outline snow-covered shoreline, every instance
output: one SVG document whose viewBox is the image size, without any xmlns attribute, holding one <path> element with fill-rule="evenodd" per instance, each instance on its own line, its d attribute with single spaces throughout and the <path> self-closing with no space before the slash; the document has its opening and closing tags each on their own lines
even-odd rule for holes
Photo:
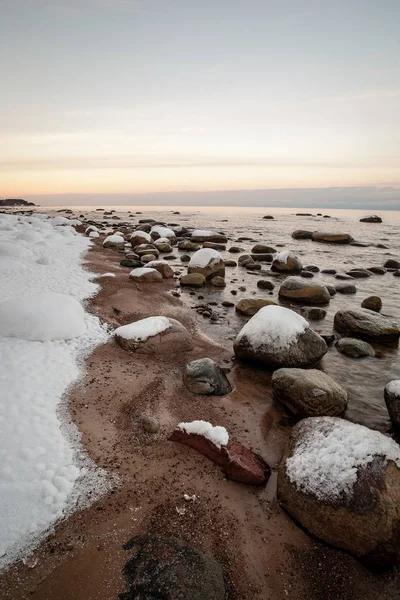
<svg viewBox="0 0 400 600">
<path fill-rule="evenodd" d="M 76 233 L 72 225 L 59 218 L 49 219 L 41 215 L 27 217 L 0 214 L 0 304 L 0 337 L 0 569 L 29 552 L 59 519 L 88 502 L 88 491 L 92 501 L 102 495 L 110 486 L 106 473 L 94 465 L 82 448 L 78 429 L 70 422 L 66 402 L 68 388 L 77 382 L 82 375 L 83 359 L 99 344 L 106 342 L 109 336 L 96 317 L 79 309 L 76 316 L 73 310 L 76 301 L 81 304 L 97 292 L 98 286 L 91 281 L 91 274 L 82 268 L 82 256 L 92 244 L 89 239 Z M 35 302 L 40 302 L 40 298 L 46 298 L 46 314 L 39 315 Z M 35 329 L 35 336 L 24 335 Z"/>
</svg>

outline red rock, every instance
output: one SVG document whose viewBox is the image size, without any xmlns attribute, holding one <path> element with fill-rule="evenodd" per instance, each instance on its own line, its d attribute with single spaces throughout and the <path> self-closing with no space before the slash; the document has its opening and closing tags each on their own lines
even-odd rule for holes
<svg viewBox="0 0 400 600">
<path fill-rule="evenodd" d="M 177 428 L 172 434 L 169 439 L 192 447 L 221 467 L 227 478 L 236 481 L 252 485 L 264 485 L 268 482 L 271 472 L 269 465 L 259 456 L 238 442 L 230 439 L 227 445 L 219 447 L 202 435 L 189 433 Z"/>
</svg>

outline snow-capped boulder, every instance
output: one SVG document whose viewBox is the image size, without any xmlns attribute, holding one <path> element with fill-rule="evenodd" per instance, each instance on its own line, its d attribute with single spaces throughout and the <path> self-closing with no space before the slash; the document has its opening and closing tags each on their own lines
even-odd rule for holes
<svg viewBox="0 0 400 600">
<path fill-rule="evenodd" d="M 284 250 L 276 255 L 272 263 L 271 270 L 286 273 L 300 273 L 302 269 L 302 264 L 299 258 L 292 252 L 288 250 Z"/>
<path fill-rule="evenodd" d="M 154 353 L 160 354 L 169 353 L 177 351 L 186 351 L 191 350 L 193 346 L 190 334 L 184 326 L 178 321 L 174 319 L 162 316 L 155 316 L 146 318 L 118 328 L 114 331 L 115 339 L 122 348 L 128 351 L 134 351 L 147 354 Z"/>
<path fill-rule="evenodd" d="M 300 278 L 296 277 L 288 277 L 282 284 L 279 290 L 279 297 L 285 299 L 310 305 L 325 305 L 330 303 L 330 295 L 328 289 L 323 285 L 307 282 Z"/>
<path fill-rule="evenodd" d="M 114 234 L 105 238 L 103 242 L 103 247 L 108 248 L 114 248 L 120 250 L 124 248 L 125 243 L 124 238 L 120 235 Z"/>
<path fill-rule="evenodd" d="M 133 248 L 140 245 L 145 244 L 150 244 L 152 241 L 150 234 L 143 231 L 139 231 L 137 230 L 130 236 L 129 240 Z"/>
<path fill-rule="evenodd" d="M 203 248 L 194 253 L 188 265 L 188 273 L 199 273 L 203 275 L 206 280 L 216 276 L 224 277 L 225 273 L 225 265 L 219 252 L 213 249 L 207 248 Z"/>
<path fill-rule="evenodd" d="M 88 234 L 91 239 L 96 239 L 98 238 L 100 234 L 96 231 L 92 231 Z"/>
<path fill-rule="evenodd" d="M 174 273 L 173 269 L 170 266 L 166 261 L 160 260 L 153 260 L 147 263 L 147 268 L 153 268 L 160 272 L 164 279 L 168 279 L 173 277 Z M 141 258 L 144 259 L 144 257 Z"/>
<path fill-rule="evenodd" d="M 277 304 L 274 301 L 269 299 L 255 298 L 243 298 L 237 303 L 235 307 L 236 311 L 246 316 L 253 316 L 263 307 Z"/>
<path fill-rule="evenodd" d="M 400 545 L 400 446 L 390 438 L 378 432 L 336 417 L 315 417 L 302 420 L 293 428 L 291 438 L 280 466 L 278 478 L 278 494 L 281 502 L 291 516 L 313 535 L 332 545 L 350 552 L 370 564 L 379 567 L 391 565 L 399 561 Z"/>
<path fill-rule="evenodd" d="M 220 426 L 216 426 L 204 421 L 194 421 L 187 423 L 179 423 L 169 439 L 188 445 L 192 447 L 221 467 L 226 477 L 232 480 L 253 485 L 263 485 L 267 483 L 271 473 L 270 468 L 262 458 L 249 450 L 241 444 L 231 439 L 226 429 Z"/>
<path fill-rule="evenodd" d="M 87 235 L 89 236 L 91 232 L 95 232 L 99 233 L 99 229 L 94 225 L 89 225 L 85 230 L 85 235 Z"/>
<path fill-rule="evenodd" d="M 333 378 L 321 371 L 314 369 L 284 368 L 276 370 L 272 377 L 272 383 L 273 397 L 288 408 L 290 412 L 300 418 L 316 416 L 338 416 L 344 413 L 346 409 L 348 401 L 347 393 Z"/>
<path fill-rule="evenodd" d="M 153 282 L 162 282 L 163 278 L 162 274 L 154 268 L 144 267 L 140 268 L 140 267 L 132 270 L 129 275 L 129 278 L 135 281 L 148 283 Z"/>
<path fill-rule="evenodd" d="M 263 363 L 272 368 L 287 367 L 302 367 L 314 365 L 324 356 L 328 348 L 322 337 L 312 330 L 305 319 L 293 311 L 280 306 L 267 306 L 260 309 L 248 322 L 239 333 L 234 343 L 234 350 L 237 357 L 244 360 L 254 361 Z"/>
<path fill-rule="evenodd" d="M 384 395 L 387 408 L 392 422 L 395 427 L 400 428 L 400 379 L 398 380 L 393 380 L 385 386 Z"/>
<path fill-rule="evenodd" d="M 68 218 L 61 216 L 56 216 L 50 220 L 51 224 L 55 227 L 62 226 L 70 226 L 71 224 L 70 218 L 69 220 Z"/>
<path fill-rule="evenodd" d="M 227 237 L 223 234 L 208 230 L 194 230 L 189 241 L 194 242 L 208 242 L 223 243 L 227 243 Z"/>
<path fill-rule="evenodd" d="M 70 296 L 57 293 L 39 293 L 10 299 L 0 303 L 0 335 L 8 337 L 15 337 L 23 339 L 42 342 L 52 340 L 68 340 L 82 335 L 86 329 L 84 309 L 79 302 Z"/>
<path fill-rule="evenodd" d="M 367 309 L 360 308 L 358 309 L 348 309 L 340 310 L 335 314 L 334 321 L 335 328 L 341 333 L 351 336 L 365 338 L 371 341 L 381 342 L 398 340 L 400 336 L 400 328 L 396 321 L 388 317 Z"/>
<path fill-rule="evenodd" d="M 173 230 L 167 227 L 161 226 L 156 226 L 158 225 L 151 227 L 150 235 L 152 239 L 156 240 L 160 238 L 167 238 L 170 242 L 174 242 L 176 238 L 175 233 Z"/>
<path fill-rule="evenodd" d="M 230 393 L 232 390 L 230 383 L 222 369 L 210 358 L 204 358 L 192 361 L 186 365 L 183 377 L 184 383 L 189 390 L 195 394 L 223 396 Z"/>
</svg>

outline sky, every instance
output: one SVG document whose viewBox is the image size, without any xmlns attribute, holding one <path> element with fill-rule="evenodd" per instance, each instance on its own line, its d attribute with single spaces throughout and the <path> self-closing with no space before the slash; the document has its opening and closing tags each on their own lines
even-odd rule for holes
<svg viewBox="0 0 400 600">
<path fill-rule="evenodd" d="M 22 197 L 48 203 L 98 203 L 100 196 L 107 203 L 169 203 L 174 196 L 181 203 L 214 203 L 230 197 L 233 204 L 295 198 L 304 206 L 312 206 L 304 200 L 313 195 L 327 205 L 346 202 L 352 206 L 363 202 L 374 208 L 400 208 L 400 0 L 189 0 L 0 0 L 0 197 Z"/>
</svg>

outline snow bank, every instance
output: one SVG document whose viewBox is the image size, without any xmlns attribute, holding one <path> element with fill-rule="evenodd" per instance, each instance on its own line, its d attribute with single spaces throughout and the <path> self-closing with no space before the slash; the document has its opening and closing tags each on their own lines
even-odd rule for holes
<svg viewBox="0 0 400 600">
<path fill-rule="evenodd" d="M 165 238 L 175 238 L 175 232 L 171 229 L 167 227 L 161 226 L 153 226 L 151 229 L 150 234 L 155 233 L 157 233 L 160 237 Z"/>
<path fill-rule="evenodd" d="M 308 327 L 308 322 L 301 316 L 289 309 L 279 306 L 265 306 L 258 311 L 246 324 L 241 330 L 237 337 L 237 343 L 246 335 L 252 347 L 256 350 L 266 344 L 270 347 L 274 347 L 278 350 L 282 350 L 293 343 L 297 341 L 299 335 L 303 333 Z"/>
<path fill-rule="evenodd" d="M 229 439 L 229 435 L 226 429 L 221 426 L 213 426 L 208 422 L 197 420 L 196 421 L 184 423 L 178 423 L 177 428 L 189 434 L 196 434 L 205 437 L 219 448 L 228 444 Z"/>
<path fill-rule="evenodd" d="M 136 341 L 146 341 L 147 339 L 165 331 L 171 327 L 171 324 L 168 318 L 163 316 L 155 316 L 143 319 L 124 326 L 119 327 L 114 331 L 114 335 L 118 335 L 124 339 Z"/>
<path fill-rule="evenodd" d="M 301 431 L 298 435 L 298 441 L 294 444 L 293 454 L 286 462 L 286 472 L 290 480 L 301 490 L 312 494 L 322 500 L 333 500 L 340 497 L 344 494 L 348 499 L 352 497 L 353 487 L 357 479 L 357 469 L 369 463 L 377 456 L 381 456 L 388 460 L 393 460 L 400 468 L 400 446 L 390 438 L 366 427 L 333 417 L 314 417 L 301 421 Z"/>
<path fill-rule="evenodd" d="M 400 399 L 400 380 L 392 380 L 387 384 L 386 389 L 389 393 L 394 395 L 395 397 L 399 397 Z"/>
<path fill-rule="evenodd" d="M 11 243 L 17 238 L 27 251 L 17 258 L 7 258 L 9 268 L 14 260 L 19 267 L 8 269 L 6 277 L 0 270 L 0 299 L 3 313 L 7 312 L 14 326 L 29 331 L 40 322 L 40 337 L 52 338 L 53 327 L 68 329 L 63 331 L 61 337 L 68 337 L 72 320 L 79 322 L 80 336 L 68 340 L 60 339 L 41 342 L 6 336 L 0 331 L 0 496 L 0 568 L 21 556 L 34 546 L 56 521 L 77 507 L 98 498 L 109 485 L 105 472 L 96 468 L 80 446 L 78 430 L 69 422 L 68 413 L 61 401 L 68 388 L 81 376 L 81 362 L 97 344 L 107 341 L 108 335 L 96 317 L 84 313 L 80 303 L 95 293 L 98 287 L 90 281 L 90 274 L 81 267 L 80 257 L 92 243 L 87 237 L 62 234 L 71 227 L 53 227 L 52 221 L 39 217 L 22 217 L 14 215 L 0 215 L 0 231 L 1 243 Z M 37 295 L 46 303 L 51 298 L 61 303 L 58 311 L 52 301 L 47 315 Z M 26 234 L 33 231 L 39 233 L 41 240 L 29 244 Z M 9 314 L 11 305 L 16 315 Z M 56 309 L 59 317 L 53 320 Z M 27 316 L 31 323 L 23 322 Z M 68 298 L 68 310 L 65 314 L 66 304 Z"/>
<path fill-rule="evenodd" d="M 41 294 L 29 295 L 10 299 L 0 303 L 0 336 L 16 337 L 27 340 L 40 341 L 58 340 L 62 339 L 66 340 L 83 335 L 86 329 L 84 309 L 77 300 L 64 294 L 52 293 L 39 293 Z"/>
<path fill-rule="evenodd" d="M 211 264 L 211 265 L 221 260 L 221 256 L 219 252 L 213 249 L 209 248 L 204 248 L 195 252 L 192 257 L 188 265 L 189 267 L 204 268 Z"/>
<path fill-rule="evenodd" d="M 0 256 L 17 257 L 25 258 L 30 256 L 30 252 L 24 247 L 12 242 L 4 241 L 0 241 Z"/>
<path fill-rule="evenodd" d="M 54 226 L 63 226 L 67 225 L 69 226 L 71 225 L 71 221 L 67 218 L 62 216 L 58 216 L 51 219 L 51 224 Z"/>
</svg>

